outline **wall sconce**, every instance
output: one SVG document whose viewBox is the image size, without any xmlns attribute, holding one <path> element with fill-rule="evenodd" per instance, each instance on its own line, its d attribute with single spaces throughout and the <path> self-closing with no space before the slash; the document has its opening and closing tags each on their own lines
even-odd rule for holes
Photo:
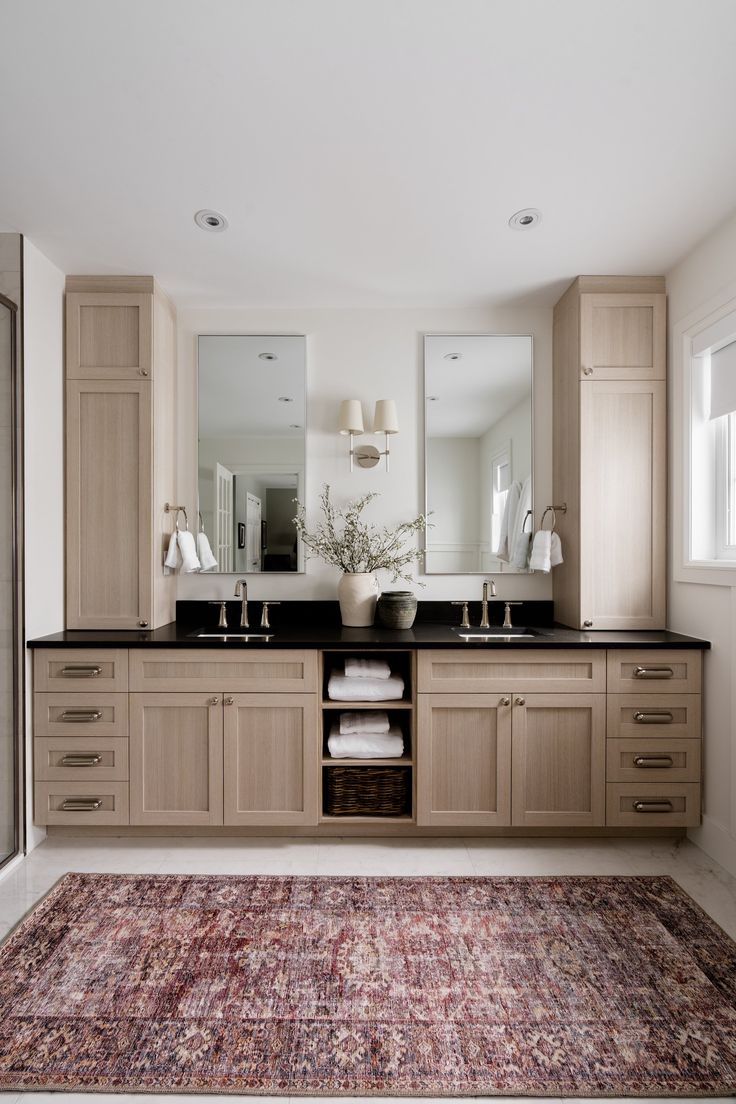
<svg viewBox="0 0 736 1104">
<path fill-rule="evenodd" d="M 363 445 L 356 449 L 354 445 L 354 434 L 364 434 L 364 429 L 361 402 L 355 399 L 343 400 L 340 406 L 338 427 L 341 434 L 350 436 L 350 470 L 354 470 L 354 460 L 362 468 L 371 468 L 377 465 L 382 455 L 386 457 L 386 470 L 389 471 L 389 436 L 399 432 L 397 413 L 395 401 L 390 399 L 381 399 L 376 402 L 374 416 L 373 433 L 385 433 L 385 450 L 381 452 L 374 445 Z"/>
</svg>

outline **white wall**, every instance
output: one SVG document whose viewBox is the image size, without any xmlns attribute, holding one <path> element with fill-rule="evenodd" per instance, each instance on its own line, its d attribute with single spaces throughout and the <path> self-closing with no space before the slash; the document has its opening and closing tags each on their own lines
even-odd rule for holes
<svg viewBox="0 0 736 1104">
<path fill-rule="evenodd" d="M 337 500 L 343 501 L 374 489 L 382 495 L 369 509 L 371 520 L 392 523 L 412 518 L 424 510 L 422 415 L 422 338 L 425 333 L 531 333 L 535 341 L 535 497 L 538 518 L 551 493 L 552 310 L 545 308 L 510 307 L 481 309 L 288 310 L 187 308 L 179 311 L 178 451 L 178 499 L 193 509 L 196 498 L 196 335 L 202 333 L 302 333 L 307 335 L 307 475 L 306 498 L 312 520 L 319 487 L 328 481 Z M 343 398 L 362 398 L 366 417 L 371 418 L 375 399 L 391 396 L 397 400 L 401 431 L 391 439 L 391 468 L 349 470 L 346 439 L 336 432 L 338 405 Z M 338 572 L 316 560 L 308 560 L 306 576 L 260 576 L 248 588 L 254 598 L 335 598 Z M 419 597 L 430 599 L 479 598 L 480 578 L 471 576 L 427 576 Z M 178 598 L 230 597 L 234 578 L 225 576 L 179 577 Z M 546 575 L 505 577 L 499 589 L 501 597 L 551 599 L 551 581 Z"/>
<path fill-rule="evenodd" d="M 428 536 L 432 551 L 428 555 L 428 562 L 438 570 L 480 570 L 480 521 L 478 508 L 480 471 L 479 437 L 431 437 L 426 444 L 428 481 L 431 490 L 426 503 L 432 515 L 433 528 Z"/>
<path fill-rule="evenodd" d="M 705 656 L 704 717 L 704 814 L 702 827 L 691 832 L 692 839 L 736 875 L 736 588 L 673 581 L 670 564 L 669 623 L 673 630 L 708 638 L 714 647 Z M 667 275 L 670 357 L 672 353 L 674 328 L 685 318 L 736 280 L 736 220 L 735 216 L 703 241 Z M 681 546 L 682 533 L 670 532 L 670 557 L 677 541 Z M 675 457 L 670 456 L 670 472 L 674 470 Z M 674 438 L 672 419 L 670 425 L 670 443 Z M 671 525 L 674 511 L 670 508 Z"/>
<path fill-rule="evenodd" d="M 25 627 L 28 639 L 64 629 L 64 493 L 63 470 L 64 442 L 63 297 L 65 276 L 26 238 L 24 244 L 24 294 L 23 313 L 25 437 Z M 27 678 L 26 738 L 28 763 L 26 804 L 27 842 L 29 850 L 44 838 L 44 831 L 32 825 L 31 716 L 31 683 L 29 658 Z"/>
</svg>

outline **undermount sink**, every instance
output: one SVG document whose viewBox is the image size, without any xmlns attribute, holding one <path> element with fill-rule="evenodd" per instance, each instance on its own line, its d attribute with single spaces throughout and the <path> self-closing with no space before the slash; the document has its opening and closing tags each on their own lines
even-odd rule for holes
<svg viewBox="0 0 736 1104">
<path fill-rule="evenodd" d="M 258 632 L 242 631 L 226 629 L 200 629 L 189 635 L 198 639 L 216 639 L 229 642 L 230 641 L 241 643 L 258 642 L 267 642 L 274 636 L 274 632 Z"/>
<path fill-rule="evenodd" d="M 466 641 L 484 642 L 502 639 L 532 638 L 540 635 L 539 631 L 528 627 L 524 628 L 504 628 L 500 626 L 487 629 L 474 627 L 465 628 L 460 626 L 452 626 L 453 631 Z"/>
</svg>

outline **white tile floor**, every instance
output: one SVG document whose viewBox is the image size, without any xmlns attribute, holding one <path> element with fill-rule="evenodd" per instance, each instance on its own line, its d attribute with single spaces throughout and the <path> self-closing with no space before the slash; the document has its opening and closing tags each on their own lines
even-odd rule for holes
<svg viewBox="0 0 736 1104">
<path fill-rule="evenodd" d="M 736 940 L 736 880 L 691 843 L 666 840 L 452 839 L 386 840 L 324 839 L 184 839 L 180 838 L 84 840 L 48 839 L 15 870 L 0 881 L 0 939 L 68 870 L 128 873 L 228 873 L 309 874 L 417 875 L 669 874 Z M 110 1104 L 151 1104 L 155 1100 L 172 1104 L 178 1099 L 204 1104 L 211 1101 L 223 1102 L 223 1097 L 193 1097 L 52 1093 L 0 1093 L 0 1104 Z"/>
</svg>

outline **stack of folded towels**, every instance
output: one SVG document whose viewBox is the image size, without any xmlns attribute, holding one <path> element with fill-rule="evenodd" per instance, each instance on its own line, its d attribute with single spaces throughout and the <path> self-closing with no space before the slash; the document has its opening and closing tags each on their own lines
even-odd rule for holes
<svg viewBox="0 0 736 1104">
<path fill-rule="evenodd" d="M 383 660 L 363 658 L 347 658 L 343 669 L 337 667 L 331 672 L 328 684 L 328 695 L 331 700 L 358 701 L 376 701 L 397 700 L 402 698 L 404 689 L 403 677 L 392 673 L 387 662 Z"/>
<path fill-rule="evenodd" d="M 333 723 L 328 740 L 328 751 L 333 758 L 385 758 L 402 757 L 404 748 L 402 732 L 398 725 L 391 725 L 387 713 L 378 711 L 348 712 L 340 714 L 339 722 Z"/>
</svg>

